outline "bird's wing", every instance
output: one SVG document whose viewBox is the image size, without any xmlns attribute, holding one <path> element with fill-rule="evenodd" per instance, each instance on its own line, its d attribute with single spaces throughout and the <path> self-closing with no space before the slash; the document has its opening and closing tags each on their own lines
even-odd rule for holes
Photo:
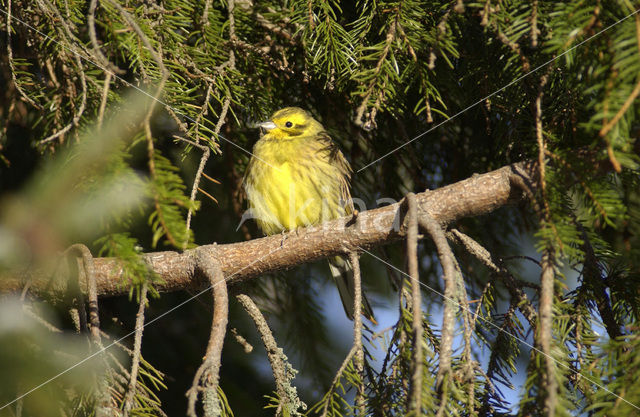
<svg viewBox="0 0 640 417">
<path fill-rule="evenodd" d="M 353 212 L 353 203 L 351 199 L 350 188 L 350 181 L 352 170 L 350 165 L 338 146 L 331 138 L 327 132 L 323 131 L 318 134 L 317 141 L 321 147 L 320 152 L 326 152 L 330 164 L 336 168 L 340 174 L 340 197 L 346 204 L 345 209 L 348 215 Z"/>
</svg>

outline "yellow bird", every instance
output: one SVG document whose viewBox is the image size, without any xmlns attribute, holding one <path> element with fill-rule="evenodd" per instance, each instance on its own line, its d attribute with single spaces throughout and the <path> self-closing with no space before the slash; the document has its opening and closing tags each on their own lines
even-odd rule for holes
<svg viewBox="0 0 640 417">
<path fill-rule="evenodd" d="M 253 149 L 253 154 L 244 177 L 244 187 L 248 198 L 251 215 L 265 234 L 271 235 L 305 226 L 314 225 L 351 214 L 353 209 L 349 188 L 349 182 L 352 171 L 348 162 L 321 124 L 302 108 L 288 107 L 275 112 L 270 120 L 259 124 L 263 133 Z M 354 310 L 354 284 L 352 267 L 348 259 L 337 255 L 329 260 L 330 269 L 339 291 L 346 314 L 352 321 Z M 363 314 L 375 323 L 372 310 L 367 300 L 363 295 Z"/>
</svg>

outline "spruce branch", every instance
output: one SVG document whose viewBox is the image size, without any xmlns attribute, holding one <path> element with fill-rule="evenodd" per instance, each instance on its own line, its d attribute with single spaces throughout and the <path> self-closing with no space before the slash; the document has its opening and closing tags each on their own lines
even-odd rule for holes
<svg viewBox="0 0 640 417">
<path fill-rule="evenodd" d="M 200 22 L 203 29 L 205 29 L 210 25 L 209 16 L 209 11 L 211 7 L 212 1 L 213 0 L 205 0 L 203 11 L 201 18 L 201 22 Z"/>
<path fill-rule="evenodd" d="M 406 197 L 408 211 L 407 250 L 407 254 L 411 284 L 411 302 L 413 319 L 412 326 L 413 333 L 411 386 L 408 408 L 416 417 L 422 414 L 422 397 L 423 354 L 422 350 L 423 338 L 423 318 L 422 309 L 421 290 L 418 266 L 418 210 L 415 194 L 409 193 Z"/>
<path fill-rule="evenodd" d="M 362 292 L 360 268 L 359 258 L 357 253 L 353 251 L 349 253 L 349 258 L 353 269 L 354 283 L 354 318 L 353 323 L 354 333 L 353 346 L 355 350 L 354 366 L 355 371 L 359 378 L 359 383 L 356 389 L 355 405 L 360 417 L 366 416 L 365 388 L 364 383 L 364 352 L 362 340 L 362 332 L 363 328 L 361 312 L 362 308 Z"/>
<path fill-rule="evenodd" d="M 191 191 L 190 198 L 192 204 L 195 200 L 205 165 L 210 156 L 210 151 L 209 147 L 200 145 L 194 142 L 193 145 L 198 147 L 203 151 L 198 168 L 196 173 Z M 200 142 L 199 132 L 200 120 L 208 113 L 209 102 L 213 87 L 213 80 L 207 82 L 208 86 L 204 101 L 200 111 L 195 121 L 195 140 Z M 231 102 L 231 96 L 229 91 L 227 90 L 218 119 L 214 129 L 214 138 L 218 136 L 222 127 L 226 121 L 227 114 L 229 110 Z M 232 41 L 236 40 L 234 10 L 235 4 L 234 0 L 228 0 L 229 27 L 230 39 Z M 182 247 L 185 251 L 189 241 L 189 233 L 193 211 L 193 204 L 189 208 L 187 214 L 185 240 Z M 232 48 L 229 52 L 229 58 L 226 65 L 230 71 L 235 71 L 235 54 Z M 206 2 L 203 14 L 203 27 L 204 25 L 204 19 L 207 18 L 206 22 L 208 25 L 208 10 L 210 6 L 210 2 Z"/>
<path fill-rule="evenodd" d="M 605 124 L 599 132 L 600 137 L 605 140 L 607 147 L 607 151 L 611 164 L 616 172 L 620 173 L 622 169 L 620 164 L 614 154 L 611 142 L 607 137 L 608 134 L 613 128 L 627 112 L 640 93 L 640 75 L 632 91 L 618 111 L 610 121 Z M 639 55 L 640 53 L 640 15 L 634 14 L 636 30 L 636 39 Z"/>
<path fill-rule="evenodd" d="M 76 67 L 76 72 L 80 79 L 81 85 L 81 102 L 79 108 L 75 111 L 71 121 L 66 126 L 38 142 L 39 145 L 45 144 L 58 138 L 64 135 L 73 128 L 79 126 L 83 114 L 86 108 L 87 100 L 87 77 L 84 70 L 84 66 L 81 58 L 90 55 L 86 50 L 83 45 L 74 35 L 70 26 L 74 24 L 70 20 L 64 18 L 56 7 L 47 0 L 36 0 L 40 8 L 47 14 L 52 14 L 56 17 L 51 17 L 51 19 L 60 23 L 63 30 L 61 30 L 57 27 L 65 46 L 62 52 L 66 54 L 67 50 L 71 51 L 72 57 Z M 74 77 L 70 76 L 66 79 L 70 90 L 71 88 L 71 81 Z M 72 93 L 68 95 L 72 97 L 76 94 Z M 79 52 L 78 48 L 82 49 Z M 73 107 L 73 101 L 71 103 Z"/>
<path fill-rule="evenodd" d="M 590 286 L 599 313 L 609 337 L 614 341 L 622 335 L 620 325 L 616 319 L 602 274 L 602 270 L 597 257 L 586 230 L 576 219 L 575 222 L 581 234 L 583 242 L 583 248 L 585 255 L 584 259 L 583 272 L 585 280 Z"/>
<path fill-rule="evenodd" d="M 140 363 L 142 342 L 142 336 L 144 328 L 145 318 L 145 308 L 148 301 L 147 298 L 147 284 L 146 282 L 142 284 L 142 286 L 140 293 L 139 304 L 139 308 L 136 316 L 135 327 L 134 344 L 132 354 L 132 362 L 129 374 L 129 381 L 127 391 L 124 402 L 123 411 L 124 417 L 128 417 L 133 407 L 134 398 L 136 394 L 137 390 L 138 375 Z"/>
<path fill-rule="evenodd" d="M 110 77 L 116 74 L 120 74 L 121 75 L 127 72 L 119 68 L 114 64 L 110 62 L 108 58 L 104 54 L 98 42 L 95 25 L 95 13 L 97 8 L 98 2 L 97 0 L 91 0 L 87 14 L 87 26 L 89 35 L 93 49 L 93 54 L 96 59 L 106 70 L 106 77 Z"/>
<path fill-rule="evenodd" d="M 340 385 L 340 382 L 344 374 L 356 353 L 356 346 L 354 345 L 350 350 L 336 373 L 329 389 L 325 395 L 323 402 L 322 412 L 319 417 L 327 417 L 332 397 Z"/>
<path fill-rule="evenodd" d="M 438 256 L 443 270 L 444 290 L 444 307 L 441 331 L 441 341 L 439 355 L 439 365 L 436 380 L 436 384 L 440 397 L 440 404 L 436 415 L 440 417 L 446 415 L 447 410 L 450 386 L 454 384 L 451 365 L 453 350 L 453 340 L 455 333 L 456 314 L 459 306 L 455 301 L 459 299 L 457 290 L 455 258 L 441 226 L 433 217 L 427 215 L 419 217 L 419 224 L 430 236 L 436 247 Z"/>
<path fill-rule="evenodd" d="M 531 39 L 531 46 L 535 49 L 538 45 L 538 37 L 541 32 L 538 26 L 538 20 L 539 4 L 538 0 L 533 0 L 532 2 L 531 15 L 530 19 L 531 25 L 530 35 Z"/>
<path fill-rule="evenodd" d="M 203 406 L 205 413 L 205 417 L 211 417 L 218 415 L 221 406 L 218 394 L 218 385 L 222 351 L 228 320 L 228 299 L 227 286 L 221 266 L 215 255 L 208 251 L 196 250 L 195 255 L 198 269 L 208 278 L 213 291 L 214 308 L 210 335 L 205 356 L 202 364 L 196 372 L 194 376 L 191 388 L 187 391 L 188 403 L 187 416 L 196 417 L 195 406 L 199 392 L 203 391 Z"/>
<path fill-rule="evenodd" d="M 100 352 L 104 349 L 102 343 L 100 331 L 99 312 L 98 296 L 95 273 L 95 268 L 94 259 L 89 249 L 84 244 L 74 244 L 64 252 L 68 255 L 75 253 L 82 261 L 82 267 L 78 272 L 77 277 L 83 276 L 85 281 L 89 304 L 88 328 L 93 347 L 96 351 Z M 113 405 L 109 389 L 110 385 L 107 378 L 111 370 L 104 354 L 99 355 L 105 365 L 105 375 L 99 376 L 98 386 L 96 390 L 98 399 L 96 409 L 96 416 L 100 417 L 112 415 L 113 409 Z M 86 317 L 86 313 L 84 313 L 84 301 L 81 295 L 80 302 L 83 304 L 77 309 L 81 312 L 80 317 Z"/>
<path fill-rule="evenodd" d="M 362 95 L 361 103 L 356 112 L 355 120 L 354 121 L 356 125 L 363 127 L 368 131 L 376 127 L 375 116 L 378 109 L 380 97 L 379 94 L 375 107 L 369 112 L 366 123 L 363 120 L 363 116 L 369 105 L 369 101 L 379 82 L 379 77 L 384 73 L 383 66 L 391 49 L 391 46 L 396 37 L 397 16 L 388 27 L 383 47 L 379 54 L 379 57 L 370 77 L 371 78 L 365 91 Z M 382 77 L 385 79 L 382 81 L 383 87 L 388 81 L 388 77 Z M 396 13 L 400 12 L 397 9 Z"/>
<path fill-rule="evenodd" d="M 544 356 L 545 368 L 543 390 L 545 394 L 544 408 L 548 417 L 554 417 L 557 403 L 558 387 L 555 372 L 555 364 L 552 356 L 553 322 L 553 309 L 555 298 L 555 252 L 549 241 L 545 243 L 542 255 L 541 264 L 542 270 L 540 280 L 541 284 L 540 297 L 538 334 L 536 339 Z M 551 211 L 548 198 L 545 169 L 546 165 L 545 158 L 546 144 L 543 137 L 542 118 L 542 105 L 543 89 L 547 82 L 549 75 L 544 75 L 540 81 L 538 93 L 535 102 L 535 115 L 536 137 L 538 145 L 539 186 L 543 208 L 540 219 L 543 227 L 551 225 L 557 237 L 558 232 L 551 220 Z"/>
<path fill-rule="evenodd" d="M 6 24 L 7 40 L 7 54 L 12 80 L 15 87 L 18 92 L 24 101 L 30 104 L 37 109 L 42 110 L 42 106 L 33 100 L 24 90 L 18 81 L 16 75 L 16 70 L 15 63 L 13 57 L 13 50 L 11 45 L 12 43 L 11 38 L 13 29 L 11 25 L 12 15 L 12 0 L 7 0 L 7 20 Z"/>
<path fill-rule="evenodd" d="M 541 263 L 542 264 L 540 300 L 539 312 L 540 316 L 538 332 L 536 339 L 544 356 L 545 367 L 543 392 L 545 392 L 545 399 L 544 404 L 545 414 L 549 417 L 554 417 L 558 398 L 558 384 L 556 378 L 556 366 L 552 355 L 553 333 L 553 308 L 555 296 L 555 282 L 554 257 L 551 247 L 543 252 Z"/>
<path fill-rule="evenodd" d="M 113 76 L 111 72 L 107 72 L 105 76 L 103 89 L 102 91 L 102 95 L 98 112 L 97 123 L 97 129 L 101 129 L 103 124 L 104 116 L 108 99 L 108 95 L 111 83 L 112 76 Z"/>
<path fill-rule="evenodd" d="M 205 166 L 210 156 L 211 152 L 209 147 L 181 137 L 176 137 L 176 139 L 183 141 L 201 150 L 202 154 L 194 180 L 192 187 L 190 198 L 190 203 L 195 203 L 196 196 L 198 190 L 203 191 L 199 189 L 199 184 L 204 171 Z M 189 235 L 188 233 L 190 229 L 193 211 L 192 204 L 188 210 L 187 214 L 185 239 L 182 246 L 182 250 L 186 250 L 189 242 Z"/>
<path fill-rule="evenodd" d="M 460 266 L 454 256 L 453 260 L 456 272 L 455 276 L 457 287 L 457 298 L 459 305 L 463 307 L 460 310 L 462 316 L 463 328 L 463 337 L 464 345 L 462 358 L 463 362 L 460 378 L 463 382 L 467 384 L 467 409 L 470 416 L 477 416 L 477 411 L 475 407 L 475 373 L 477 364 L 473 359 L 471 350 L 472 348 L 472 336 L 475 325 L 475 319 L 478 317 L 476 313 L 473 320 L 471 317 L 471 312 L 466 286 Z"/>
<path fill-rule="evenodd" d="M 290 268 L 299 264 L 341 254 L 345 251 L 382 245 L 404 238 L 405 234 L 397 220 L 399 214 L 403 210 L 399 202 L 388 206 L 359 213 L 357 224 L 345 227 L 346 219 L 340 219 L 288 233 L 283 241 L 282 236 L 271 236 L 238 243 L 219 245 L 206 245 L 198 248 L 218 256 L 225 276 L 231 276 L 228 285 L 270 272 Z M 522 201 L 521 186 L 534 183 L 538 169 L 534 162 L 524 162 L 511 165 L 434 190 L 416 195 L 419 217 L 429 216 L 439 223 L 449 223 L 463 218 L 487 214 L 502 206 Z M 168 251 L 147 253 L 143 257 L 151 272 L 161 278 L 154 286 L 160 292 L 202 288 L 208 280 L 198 273 L 192 249 L 181 253 Z M 0 280 L 0 292 L 20 291 L 26 281 L 31 281 L 30 291 L 37 296 L 63 297 L 66 291 L 66 283 L 58 277 L 53 279 L 43 270 L 35 268 L 28 271 L 11 272 L 5 279 Z M 116 258 L 94 258 L 94 266 L 99 296 L 115 295 L 127 293 L 128 289 L 121 285 L 123 273 L 122 264 Z"/>
<path fill-rule="evenodd" d="M 101 347 L 100 329 L 98 299 L 98 295 L 95 274 L 94 259 L 88 248 L 82 244 L 74 244 L 64 252 L 68 255 L 75 253 L 82 260 L 82 273 L 78 273 L 78 277 L 83 276 L 85 281 L 89 300 L 89 309 L 88 320 L 85 319 L 88 324 L 88 329 L 91 335 L 92 339 L 96 346 Z M 81 297 L 81 303 L 85 302 Z M 86 313 L 80 315 L 86 317 Z"/>
<path fill-rule="evenodd" d="M 531 302 L 521 287 L 520 283 L 517 282 L 513 276 L 499 261 L 495 261 L 493 255 L 485 248 L 472 238 L 456 229 L 452 229 L 450 235 L 472 255 L 487 267 L 497 277 L 501 280 L 507 289 L 512 299 L 513 304 L 517 306 L 520 311 L 527 320 L 532 328 L 536 327 L 537 313 Z"/>
<path fill-rule="evenodd" d="M 296 372 L 288 362 L 283 350 L 279 348 L 266 320 L 256 305 L 250 297 L 244 294 L 240 294 L 236 296 L 237 299 L 254 322 L 263 342 L 269 360 L 276 385 L 276 391 L 279 397 L 279 401 L 275 416 L 301 416 L 299 409 L 305 410 L 306 406 L 298 397 L 296 388 L 290 384 Z"/>
</svg>

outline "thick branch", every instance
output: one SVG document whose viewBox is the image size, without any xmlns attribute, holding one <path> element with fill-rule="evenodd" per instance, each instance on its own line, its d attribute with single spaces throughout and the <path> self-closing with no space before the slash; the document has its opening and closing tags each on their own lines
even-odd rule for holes
<svg viewBox="0 0 640 417">
<path fill-rule="evenodd" d="M 368 248 L 392 242 L 403 238 L 406 228 L 399 223 L 405 209 L 399 203 L 359 213 L 355 221 L 345 218 L 306 228 L 282 236 L 278 235 L 232 244 L 201 246 L 198 250 L 217 255 L 228 285 L 267 273 L 290 268 L 300 264 L 362 248 Z M 478 175 L 445 187 L 416 195 L 419 219 L 430 215 L 438 223 L 450 223 L 462 218 L 487 214 L 505 205 L 522 200 L 522 192 L 517 183 L 534 183 L 537 167 L 532 161 L 510 165 L 488 173 Z M 182 252 L 157 252 L 144 255 L 145 261 L 162 280 L 154 284 L 158 291 L 170 291 L 203 288 L 208 284 L 208 280 L 197 273 L 195 249 Z M 55 281 L 46 270 L 32 270 L 0 279 L 0 292 L 19 291 L 29 280 L 31 293 L 57 298 L 63 297 L 67 289 L 67 283 L 61 280 Z M 117 258 L 94 258 L 94 267 L 98 293 L 102 297 L 128 293 L 128 283 L 122 281 L 122 270 Z"/>
</svg>

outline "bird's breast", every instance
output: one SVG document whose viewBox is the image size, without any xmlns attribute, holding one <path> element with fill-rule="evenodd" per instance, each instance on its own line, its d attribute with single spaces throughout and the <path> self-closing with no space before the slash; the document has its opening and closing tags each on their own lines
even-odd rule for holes
<svg viewBox="0 0 640 417">
<path fill-rule="evenodd" d="M 247 193 L 254 214 L 257 218 L 258 223 L 265 233 L 270 234 L 277 233 L 282 230 L 288 230 L 319 223 L 325 220 L 339 217 L 344 214 L 340 208 L 340 176 L 333 167 L 316 153 L 299 149 L 286 152 L 290 156 L 296 156 L 292 159 L 269 157 L 271 152 L 262 152 L 256 155 L 256 160 L 249 177 Z"/>
</svg>

